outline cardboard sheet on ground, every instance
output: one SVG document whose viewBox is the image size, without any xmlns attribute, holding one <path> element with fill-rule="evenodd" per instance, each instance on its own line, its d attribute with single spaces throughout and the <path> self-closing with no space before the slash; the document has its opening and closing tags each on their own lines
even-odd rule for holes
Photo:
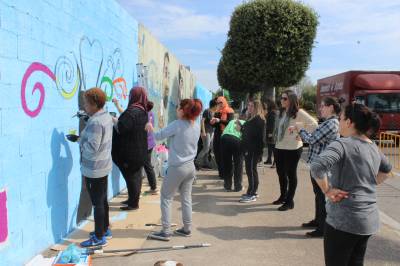
<svg viewBox="0 0 400 266">
<path fill-rule="evenodd" d="M 138 248 L 142 247 L 147 238 L 148 234 L 152 231 L 159 230 L 158 226 L 147 226 L 144 224 L 160 224 L 160 218 L 159 195 L 154 195 L 143 193 L 140 202 L 140 209 L 136 211 L 121 211 L 119 202 L 123 201 L 127 199 L 127 193 L 122 193 L 114 198 L 109 202 L 110 212 L 110 220 L 113 237 L 112 239 L 108 240 L 108 244 L 103 250 Z M 93 217 L 89 217 L 87 223 L 82 227 L 77 229 L 68 236 L 63 243 L 54 245 L 48 250 L 42 253 L 46 257 L 56 256 L 58 252 L 65 249 L 71 243 L 79 244 L 81 242 L 88 239 L 89 232 L 94 231 L 94 226 Z M 98 255 L 94 255 L 93 260 L 97 257 L 112 256 L 119 255 L 117 256 L 125 255 L 122 253 L 115 254 L 111 253 L 105 253 Z M 142 191 L 146 191 L 150 188 L 144 185 L 143 186 Z M 161 184 L 160 180 L 157 181 Z"/>
</svg>

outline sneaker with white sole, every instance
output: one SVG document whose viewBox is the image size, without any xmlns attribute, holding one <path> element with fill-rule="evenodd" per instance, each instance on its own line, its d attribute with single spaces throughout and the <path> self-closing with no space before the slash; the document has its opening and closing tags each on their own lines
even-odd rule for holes
<svg viewBox="0 0 400 266">
<path fill-rule="evenodd" d="M 257 200 L 256 197 L 257 196 L 246 196 L 242 197 L 239 201 L 240 203 L 244 203 L 255 202 Z"/>
<path fill-rule="evenodd" d="M 246 194 L 242 194 L 242 198 L 246 197 L 250 197 L 251 195 Z M 260 198 L 259 197 L 258 193 L 254 193 L 256 194 L 252 196 L 255 196 L 256 198 Z"/>
<path fill-rule="evenodd" d="M 180 228 L 182 229 L 178 229 L 174 231 L 175 234 L 186 237 L 190 237 L 191 235 L 191 231 L 185 231 L 184 228 Z"/>
<path fill-rule="evenodd" d="M 112 239 L 112 233 L 110 229 L 106 229 L 108 230 L 104 233 L 104 236 L 107 240 Z M 90 237 L 95 236 L 95 232 L 93 231 L 89 233 L 89 235 Z"/>
<path fill-rule="evenodd" d="M 100 239 L 98 239 L 95 235 L 93 236 L 92 236 L 87 240 L 80 243 L 80 246 L 84 248 L 95 247 L 101 246 L 103 247 L 107 245 L 107 241 L 105 237 L 104 236 Z"/>
<path fill-rule="evenodd" d="M 171 234 L 160 231 L 161 232 L 153 232 L 149 234 L 149 238 L 159 240 L 165 241 L 169 241 L 171 237 Z"/>
</svg>

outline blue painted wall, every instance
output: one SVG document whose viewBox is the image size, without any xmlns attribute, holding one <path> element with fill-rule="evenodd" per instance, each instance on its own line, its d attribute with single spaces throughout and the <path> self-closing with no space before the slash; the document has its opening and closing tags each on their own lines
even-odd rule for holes
<svg viewBox="0 0 400 266">
<path fill-rule="evenodd" d="M 202 101 L 203 105 L 203 109 L 205 109 L 209 108 L 209 103 L 212 98 L 212 94 L 209 90 L 199 83 L 197 83 L 195 87 L 194 96 L 194 97 L 199 99 Z"/>
<path fill-rule="evenodd" d="M 97 85 L 102 87 L 110 98 L 118 97 L 125 108 L 127 90 L 135 81 L 136 74 L 138 22 L 132 18 L 113 0 L 88 1 L 68 0 L 35 0 L 0 0 L 0 89 L 2 94 L 0 104 L 0 265 L 21 265 L 50 245 L 58 241 L 74 229 L 92 207 L 83 189 L 79 165 L 79 150 L 77 144 L 66 141 L 65 136 L 72 130 L 79 132 L 79 121 L 74 115 L 79 108 L 79 92 Z M 109 182 L 109 197 L 118 193 L 125 185 L 118 172 L 114 170 Z M 109 111 L 115 111 L 113 103 L 107 102 Z"/>
</svg>

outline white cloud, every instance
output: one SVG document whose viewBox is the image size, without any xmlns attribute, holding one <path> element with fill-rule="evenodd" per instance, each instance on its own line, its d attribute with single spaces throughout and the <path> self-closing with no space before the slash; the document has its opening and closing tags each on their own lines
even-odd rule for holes
<svg viewBox="0 0 400 266">
<path fill-rule="evenodd" d="M 179 6 L 166 3 L 162 1 L 157 1 L 141 0 L 139 1 L 119 0 L 117 1 L 131 14 L 140 21 L 146 21 L 145 25 L 161 39 L 165 40 L 180 39 L 192 39 L 205 38 L 213 35 L 226 34 L 229 27 L 229 16 L 224 16 L 220 17 L 197 13 L 196 11 Z"/>
<path fill-rule="evenodd" d="M 351 1 L 343 0 L 306 0 L 305 2 L 315 9 L 320 16 L 320 23 L 317 36 L 318 46 L 323 46 L 338 45 L 348 43 L 353 43 L 357 41 L 385 45 L 393 45 L 389 42 L 400 42 L 400 35 L 397 34 L 400 21 L 399 11 L 400 3 L 398 0 L 388 0 L 379 2 L 375 0 L 355 0 Z"/>
</svg>

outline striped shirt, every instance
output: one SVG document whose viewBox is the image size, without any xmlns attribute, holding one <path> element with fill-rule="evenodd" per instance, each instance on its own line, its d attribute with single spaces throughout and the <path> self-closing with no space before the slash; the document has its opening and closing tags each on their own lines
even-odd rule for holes
<svg viewBox="0 0 400 266">
<path fill-rule="evenodd" d="M 113 124 L 112 119 L 108 112 L 100 110 L 89 118 L 85 127 L 80 136 L 81 164 L 81 169 L 82 175 L 86 177 L 97 178 L 103 177 L 108 175 L 112 168 L 112 160 L 111 156 L 112 138 Z"/>
<path fill-rule="evenodd" d="M 311 133 L 308 132 L 304 129 L 300 129 L 299 134 L 303 142 L 309 144 L 308 158 L 307 162 L 309 163 L 313 162 L 318 155 L 333 141 L 339 138 L 339 134 L 338 132 L 339 126 L 339 122 L 337 117 L 333 116 L 325 121 L 321 124 Z"/>
</svg>

